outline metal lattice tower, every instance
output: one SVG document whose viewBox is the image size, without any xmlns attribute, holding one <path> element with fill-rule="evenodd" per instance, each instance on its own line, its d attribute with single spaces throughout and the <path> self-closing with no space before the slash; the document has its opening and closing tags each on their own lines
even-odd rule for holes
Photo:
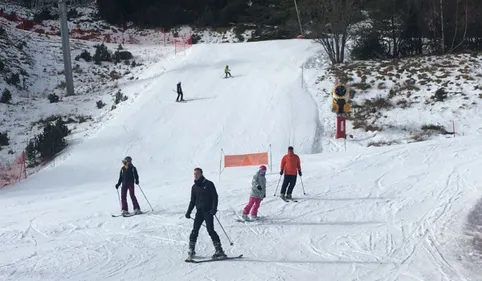
<svg viewBox="0 0 482 281">
<path fill-rule="evenodd" d="M 45 8 L 58 8 L 58 0 L 32 0 L 31 3 L 31 8 L 35 10 L 39 10 Z M 85 6 L 94 1 L 92 0 L 66 0 L 65 2 L 69 8 L 73 8 L 81 6 Z"/>
</svg>

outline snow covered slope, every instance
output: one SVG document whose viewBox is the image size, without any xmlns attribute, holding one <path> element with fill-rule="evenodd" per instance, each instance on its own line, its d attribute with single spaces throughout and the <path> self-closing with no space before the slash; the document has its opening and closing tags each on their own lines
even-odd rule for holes
<svg viewBox="0 0 482 281">
<path fill-rule="evenodd" d="M 120 109 L 118 115 L 95 135 L 73 151 L 66 152 L 71 154 L 65 162 L 58 164 L 56 168 L 31 179 L 43 185 L 65 187 L 79 184 L 88 185 L 101 182 L 111 186 L 112 179 L 106 182 L 106 175 L 116 174 L 122 156 L 131 155 L 145 175 L 153 172 L 153 176 L 144 176 L 144 183 L 157 182 L 166 176 L 183 175 L 194 166 L 219 165 L 220 148 L 224 148 L 226 153 L 247 153 L 267 150 L 270 143 L 275 151 L 285 151 L 287 146 L 293 144 L 300 153 L 310 153 L 318 150 L 315 137 L 317 126 L 317 110 L 309 94 L 300 90 L 300 78 L 297 74 L 297 68 L 310 54 L 309 50 L 317 47 L 308 42 L 293 42 L 211 45 L 194 46 L 185 59 L 174 61 L 170 67 L 163 66 L 127 86 L 126 92 L 133 87 L 141 90 L 138 101 Z M 178 81 L 182 82 L 186 103 L 176 103 L 175 87 Z M 234 78 L 222 79 L 225 65 L 230 65 Z M 149 85 L 143 85 L 143 81 L 152 81 Z M 50 182 L 52 177 L 56 178 L 55 183 Z"/>
<path fill-rule="evenodd" d="M 245 44 L 199 45 L 187 51 L 186 57 L 166 63 L 126 87 L 142 89 L 136 102 L 126 105 L 99 130 L 80 144 L 70 147 L 56 166 L 39 172 L 17 186 L 0 191 L 0 204 L 4 207 L 0 215 L 0 279 L 13 280 L 372 280 L 481 280 L 466 267 L 468 239 L 463 236 L 465 217 L 479 196 L 481 141 L 474 139 L 457 139 L 336 154 L 313 154 L 324 150 L 318 137 L 321 123 L 312 96 L 301 87 L 300 65 L 320 49 L 304 39 Z M 247 224 L 234 221 L 248 199 L 251 179 L 256 167 L 227 169 L 220 182 L 216 179 L 221 147 L 227 154 L 266 151 L 270 143 L 273 148 L 276 172 L 280 157 L 291 143 L 302 158 L 303 182 L 307 195 L 302 195 L 303 187 L 299 181 L 294 193 L 301 201 L 286 203 L 272 196 L 280 177 L 276 173 L 268 175 L 268 196 L 260 208 L 261 221 Z M 204 168 L 206 176 L 215 181 L 220 198 L 218 216 L 235 246 L 230 246 L 220 227 L 216 227 L 228 255 L 244 254 L 245 259 L 197 265 L 184 263 L 192 221 L 184 218 L 192 182 L 192 169 L 197 166 Z M 119 212 L 118 198 L 114 188 L 122 156 L 131 155 L 139 170 L 143 189 L 156 211 L 149 214 L 127 218 L 112 218 L 110 214 Z M 205 229 L 201 229 L 197 247 L 198 255 L 206 257 L 212 255 L 213 248 Z M 182 80 L 187 103 L 175 103 L 175 84 Z M 234 78 L 222 79 L 224 65 L 230 65 Z M 137 195 L 144 210 L 150 209 L 139 189 Z"/>
</svg>

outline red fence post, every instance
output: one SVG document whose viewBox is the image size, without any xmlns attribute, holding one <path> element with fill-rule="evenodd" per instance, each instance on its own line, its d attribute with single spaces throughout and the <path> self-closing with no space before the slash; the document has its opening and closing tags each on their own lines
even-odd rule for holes
<svg viewBox="0 0 482 281">
<path fill-rule="evenodd" d="M 22 167 L 24 179 L 28 178 L 27 177 L 26 164 L 26 156 L 25 152 L 22 152 Z"/>
<path fill-rule="evenodd" d="M 336 136 L 336 139 L 343 138 L 345 138 L 346 134 L 346 118 L 342 116 L 337 116 Z"/>
</svg>

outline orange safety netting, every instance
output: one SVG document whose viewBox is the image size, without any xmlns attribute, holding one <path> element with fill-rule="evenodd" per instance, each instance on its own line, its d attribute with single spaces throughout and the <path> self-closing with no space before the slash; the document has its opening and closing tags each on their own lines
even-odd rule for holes
<svg viewBox="0 0 482 281">
<path fill-rule="evenodd" d="M 246 154 L 236 155 L 225 155 L 224 158 L 224 167 L 234 167 L 249 166 L 258 165 L 269 164 L 268 158 L 268 154 L 267 152 L 263 152 L 261 153 Z"/>
<path fill-rule="evenodd" d="M 25 153 L 23 152 L 20 156 L 16 158 L 13 162 L 8 164 L 4 163 L 0 163 L 0 188 L 13 184 L 23 179 L 27 178 L 25 159 Z"/>
</svg>

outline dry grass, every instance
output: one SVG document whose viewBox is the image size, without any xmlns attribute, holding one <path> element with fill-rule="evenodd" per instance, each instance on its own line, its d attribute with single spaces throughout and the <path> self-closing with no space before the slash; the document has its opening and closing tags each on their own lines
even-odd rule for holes
<svg viewBox="0 0 482 281">
<path fill-rule="evenodd" d="M 424 133 L 432 135 L 439 133 L 437 134 L 448 135 L 453 134 L 453 132 L 448 132 L 443 126 L 431 124 L 426 124 L 428 125 L 423 125 L 421 128 Z"/>
<path fill-rule="evenodd" d="M 352 120 L 353 129 L 362 129 L 366 132 L 373 132 L 380 131 L 384 130 L 380 127 L 374 124 L 370 124 L 367 120 L 363 119 L 352 119 L 351 122 Z"/>
<path fill-rule="evenodd" d="M 372 100 L 366 100 L 364 104 L 365 107 L 375 109 L 375 110 L 382 109 L 388 109 L 393 107 L 393 104 L 387 99 L 382 97 L 378 97 Z"/>
<path fill-rule="evenodd" d="M 380 140 L 382 141 L 373 142 L 369 142 L 367 146 L 368 147 L 375 147 L 388 146 L 396 144 L 399 144 L 399 142 L 395 140 L 390 141 L 386 141 Z"/>
<path fill-rule="evenodd" d="M 366 83 L 361 82 L 363 83 L 357 83 L 349 84 L 348 86 L 351 88 L 359 89 L 360 90 L 365 91 L 373 87 L 370 84 Z"/>
<path fill-rule="evenodd" d="M 384 83 L 382 82 L 378 84 L 377 88 L 380 90 L 386 89 L 387 87 L 388 86 Z"/>
<path fill-rule="evenodd" d="M 410 105 L 406 99 L 402 99 L 400 100 L 395 104 L 398 106 L 403 109 L 408 108 Z"/>
<path fill-rule="evenodd" d="M 413 142 L 418 142 L 425 141 L 429 139 L 429 136 L 427 134 L 421 133 L 417 133 L 412 135 L 411 134 L 410 138 L 412 141 Z"/>
</svg>

